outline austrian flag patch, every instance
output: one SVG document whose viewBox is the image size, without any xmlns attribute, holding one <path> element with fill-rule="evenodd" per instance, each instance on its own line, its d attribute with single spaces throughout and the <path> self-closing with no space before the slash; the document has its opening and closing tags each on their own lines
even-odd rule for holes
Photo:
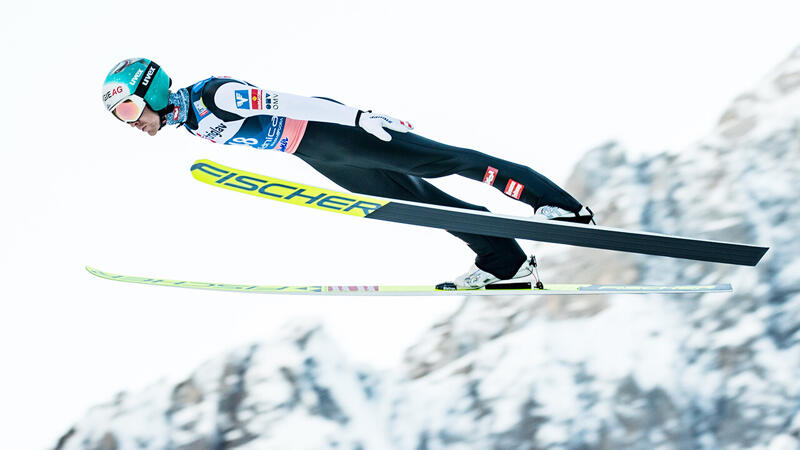
<svg viewBox="0 0 800 450">
<path fill-rule="evenodd" d="M 495 167 L 488 166 L 482 182 L 491 185 L 493 185 L 495 180 L 498 173 L 498 169 L 494 168 Z"/>
<path fill-rule="evenodd" d="M 525 186 L 517 182 L 510 178 L 505 188 L 504 193 L 509 196 L 518 200 L 520 197 Z"/>
</svg>

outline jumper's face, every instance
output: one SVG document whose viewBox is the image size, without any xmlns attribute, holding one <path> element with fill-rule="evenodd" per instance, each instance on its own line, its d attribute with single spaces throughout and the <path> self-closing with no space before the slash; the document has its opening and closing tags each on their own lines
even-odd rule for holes
<svg viewBox="0 0 800 450">
<path fill-rule="evenodd" d="M 146 106 L 138 120 L 134 122 L 130 123 L 131 126 L 149 134 L 151 136 L 155 136 L 160 128 L 160 120 L 159 115 L 148 106 Z"/>
</svg>

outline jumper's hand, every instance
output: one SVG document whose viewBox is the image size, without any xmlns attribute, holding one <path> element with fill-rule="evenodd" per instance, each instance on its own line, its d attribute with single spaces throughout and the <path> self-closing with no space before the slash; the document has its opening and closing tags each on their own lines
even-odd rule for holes
<svg viewBox="0 0 800 450">
<path fill-rule="evenodd" d="M 399 120 L 392 117 L 367 111 L 368 112 L 361 112 L 358 124 L 363 129 L 382 140 L 387 142 L 391 140 L 391 135 L 383 128 L 405 133 L 414 128 L 409 122 Z"/>
</svg>

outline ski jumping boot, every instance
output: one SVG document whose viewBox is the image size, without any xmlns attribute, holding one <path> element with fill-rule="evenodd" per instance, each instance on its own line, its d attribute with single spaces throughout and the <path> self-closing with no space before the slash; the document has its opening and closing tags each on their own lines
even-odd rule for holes
<svg viewBox="0 0 800 450">
<path fill-rule="evenodd" d="M 593 218 L 594 214 L 588 207 L 583 206 L 580 211 L 576 213 L 568 211 L 558 207 L 552 206 L 541 206 L 535 213 L 543 216 L 549 220 L 556 220 L 577 223 L 587 224 L 591 223 L 597 225 Z"/>
<path fill-rule="evenodd" d="M 467 272 L 455 278 L 454 282 L 448 282 L 442 283 L 436 286 L 436 290 L 471 290 L 484 288 L 487 289 L 508 289 L 531 288 L 531 283 L 537 289 L 544 289 L 543 285 L 539 278 L 538 267 L 535 256 L 532 256 L 523 263 L 515 275 L 510 280 L 502 280 L 491 274 L 480 269 L 474 264 L 470 268 Z M 510 282 L 510 281 L 524 278 L 533 276 L 533 284 L 529 281 L 521 282 Z"/>
</svg>

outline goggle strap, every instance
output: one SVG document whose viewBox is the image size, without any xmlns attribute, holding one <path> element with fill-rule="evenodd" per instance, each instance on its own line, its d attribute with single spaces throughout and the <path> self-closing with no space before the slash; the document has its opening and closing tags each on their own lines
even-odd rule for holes
<svg viewBox="0 0 800 450">
<path fill-rule="evenodd" d="M 154 62 L 151 61 L 148 65 L 142 76 L 143 78 L 139 83 L 134 93 L 136 95 L 143 99 L 144 99 L 147 92 L 151 86 L 157 72 L 160 68 L 160 66 Z M 149 72 L 150 74 L 152 69 L 152 74 L 149 78 L 145 78 Z"/>
</svg>

